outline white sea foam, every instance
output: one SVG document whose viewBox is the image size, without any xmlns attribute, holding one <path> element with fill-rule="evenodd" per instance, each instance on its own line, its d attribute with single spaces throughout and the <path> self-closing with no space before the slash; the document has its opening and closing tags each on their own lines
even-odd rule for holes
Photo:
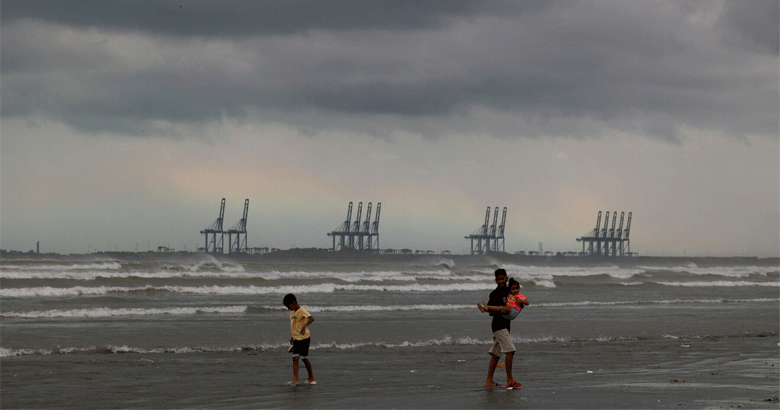
<svg viewBox="0 0 780 410">
<path fill-rule="evenodd" d="M 79 263 L 69 264 L 56 263 L 46 264 L 22 265 L 21 264 L 5 263 L 0 266 L 0 275 L 4 275 L 7 271 L 28 271 L 55 272 L 81 270 L 91 270 L 95 269 L 106 270 L 117 270 L 122 269 L 122 264 L 114 261 L 108 262 Z"/>
<path fill-rule="evenodd" d="M 311 272 L 297 271 L 248 272 L 241 269 L 208 271 L 195 268 L 183 270 L 162 270 L 150 272 L 138 271 L 71 270 L 6 270 L 0 271 L 0 279 L 44 279 L 77 280 L 92 281 L 100 278 L 107 279 L 122 279 L 131 278 L 154 279 L 189 278 L 244 279 L 260 279 L 269 281 L 299 279 L 319 280 L 334 279 L 348 283 L 363 282 L 402 281 L 416 281 L 422 279 L 472 281 L 485 281 L 487 277 L 478 275 L 454 275 L 447 271 L 440 271 L 432 270 L 415 272 L 393 271 L 370 271 L 348 272 L 320 271 Z"/>
<path fill-rule="evenodd" d="M 0 317 L 12 319 L 65 318 L 99 318 L 129 316 L 148 316 L 161 315 L 178 316 L 202 314 L 240 314 L 251 311 L 252 307 L 245 305 L 194 307 L 144 308 L 113 308 L 99 307 L 84 309 L 56 310 L 16 312 L 0 311 Z M 757 303 L 780 302 L 780 298 L 757 298 L 753 299 L 685 299 L 634 301 L 613 301 L 607 302 L 595 301 L 534 303 L 532 308 L 587 307 L 650 305 L 698 304 L 733 303 Z M 437 311 L 467 310 L 474 309 L 475 305 L 467 304 L 415 304 L 411 305 L 371 305 L 325 306 L 309 305 L 306 309 L 311 312 L 374 312 Z M 262 311 L 287 311 L 283 306 L 266 306 L 253 307 Z"/>
<path fill-rule="evenodd" d="M 0 357 L 6 357 L 34 355 L 71 354 L 82 354 L 86 353 L 101 354 L 174 354 L 223 353 L 250 351 L 268 351 L 288 349 L 289 343 L 263 344 L 240 346 L 190 346 L 145 348 L 126 346 L 115 346 L 111 345 L 102 347 L 73 347 L 50 349 L 20 349 L 0 348 Z M 393 342 L 385 341 L 361 342 L 321 342 L 311 346 L 312 350 L 323 349 L 352 350 L 356 349 L 380 347 L 392 349 L 415 348 L 434 346 L 457 346 L 490 345 L 494 341 L 465 337 L 454 338 L 449 336 L 438 339 Z M 515 344 L 553 343 L 570 342 L 575 339 L 560 337 L 547 336 L 547 337 L 528 338 L 518 337 L 513 340 Z M 634 337 L 604 337 L 577 340 L 606 342 L 636 340 Z"/>
<path fill-rule="evenodd" d="M 764 282 L 740 281 L 711 281 L 693 282 L 688 281 L 684 282 L 654 282 L 654 283 L 665 286 L 688 287 L 739 287 L 750 286 L 773 287 L 780 287 L 780 281 Z"/>
<path fill-rule="evenodd" d="M 0 357 L 81 353 L 92 353 L 115 354 L 124 353 L 147 354 L 163 354 L 167 353 L 178 354 L 204 353 L 215 352 L 235 352 L 257 350 L 265 351 L 279 349 L 287 349 L 290 344 L 284 343 L 266 344 L 242 346 L 193 346 L 145 348 L 112 345 L 98 348 L 94 346 L 79 348 L 74 347 L 51 349 L 18 349 L 0 348 Z M 475 339 L 468 337 L 457 338 L 445 337 L 441 339 L 435 339 L 419 341 L 386 342 L 382 341 L 376 342 L 362 342 L 346 343 L 332 342 L 318 343 L 312 346 L 311 350 L 322 349 L 331 349 L 348 350 L 369 347 L 402 348 L 448 345 L 483 345 L 492 344 L 492 341 Z"/>
<path fill-rule="evenodd" d="M 98 318 L 122 316 L 174 315 L 189 315 L 205 313 L 212 313 L 221 314 L 225 313 L 232 314 L 245 312 L 248 306 L 224 306 L 222 307 L 184 307 L 162 308 L 119 308 L 115 309 L 100 307 L 85 309 L 56 310 L 18 312 L 4 312 L 0 313 L 0 317 L 7 318 Z"/>
<path fill-rule="evenodd" d="M 521 282 L 528 281 L 532 281 L 536 286 L 550 288 L 555 288 L 555 278 L 576 277 L 588 277 L 604 275 L 617 279 L 628 279 L 636 276 L 645 273 L 645 270 L 640 268 L 622 268 L 618 266 L 590 266 L 586 267 L 570 266 L 534 266 L 508 265 L 504 267 L 509 276 Z"/>
<path fill-rule="evenodd" d="M 114 309 L 102 307 L 83 309 L 55 310 L 16 312 L 0 312 L 0 318 L 21 318 L 25 319 L 40 318 L 98 318 L 124 316 L 178 315 L 211 314 L 235 314 L 247 312 L 248 306 L 244 305 L 236 305 L 234 306 L 204 307 L 137 308 L 118 308 Z M 352 312 L 356 311 L 367 312 L 390 311 L 416 311 L 467 309 L 476 308 L 472 305 L 436 304 L 430 305 L 419 304 L 415 305 L 397 305 L 385 306 L 371 305 L 349 306 L 306 306 L 310 312 Z M 286 311 L 286 307 L 278 306 L 261 306 L 262 311 Z"/>
<path fill-rule="evenodd" d="M 75 287 L 63 288 L 47 287 L 25 288 L 10 288 L 0 289 L 0 297 L 55 297 L 99 295 L 145 291 L 157 291 L 188 294 L 220 294 L 227 295 L 231 294 L 246 295 L 300 293 L 304 294 L 319 293 L 332 293 L 340 291 L 375 291 L 398 292 L 440 292 L 484 290 L 493 289 L 493 284 L 481 283 L 423 284 L 416 283 L 405 285 L 366 285 L 344 284 L 328 284 L 268 287 L 254 286 L 203 286 L 199 287 L 177 286 L 109 287 L 104 286 L 94 287 Z"/>
<path fill-rule="evenodd" d="M 534 303 L 533 307 L 576 307 L 599 306 L 643 305 L 654 305 L 658 304 L 662 305 L 683 304 L 701 304 L 724 303 L 757 303 L 780 302 L 780 298 L 732 299 L 724 299 L 673 299 L 669 300 L 623 301 L 610 301 L 608 302 L 596 301 L 566 302 Z"/>
<path fill-rule="evenodd" d="M 756 274 L 766 276 L 768 273 L 780 271 L 780 269 L 776 266 L 722 266 L 706 267 L 702 268 L 693 263 L 682 266 L 673 266 L 669 267 L 659 266 L 641 266 L 638 268 L 651 272 L 661 272 L 684 273 L 688 273 L 696 275 L 712 275 L 739 278 L 746 277 Z"/>
</svg>

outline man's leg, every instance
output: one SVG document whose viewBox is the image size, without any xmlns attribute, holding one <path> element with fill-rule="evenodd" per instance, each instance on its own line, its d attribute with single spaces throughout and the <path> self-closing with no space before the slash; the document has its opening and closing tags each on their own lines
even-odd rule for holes
<svg viewBox="0 0 780 410">
<path fill-rule="evenodd" d="M 485 387 L 495 387 L 496 383 L 494 380 L 494 373 L 500 358 L 501 357 L 491 354 L 491 358 L 489 364 L 489 368 L 487 378 L 485 383 Z"/>
<path fill-rule="evenodd" d="M 508 386 L 514 381 L 512 373 L 513 359 L 514 353 L 516 352 L 506 352 L 505 366 L 507 377 L 507 386 Z"/>
</svg>

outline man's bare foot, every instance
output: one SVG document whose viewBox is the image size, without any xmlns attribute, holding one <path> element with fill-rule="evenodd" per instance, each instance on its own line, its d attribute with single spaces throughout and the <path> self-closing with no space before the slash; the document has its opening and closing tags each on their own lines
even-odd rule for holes
<svg viewBox="0 0 780 410">
<path fill-rule="evenodd" d="M 487 380 L 485 383 L 485 387 L 490 387 L 488 388 L 495 387 L 504 387 L 499 383 L 497 383 L 492 380 Z"/>
</svg>

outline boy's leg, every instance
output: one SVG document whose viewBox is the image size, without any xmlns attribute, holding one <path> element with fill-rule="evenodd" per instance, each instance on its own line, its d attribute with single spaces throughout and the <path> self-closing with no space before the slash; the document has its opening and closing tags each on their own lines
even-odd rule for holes
<svg viewBox="0 0 780 410">
<path fill-rule="evenodd" d="M 299 357 L 294 355 L 293 360 L 293 380 L 289 383 L 292 384 L 298 384 L 298 380 L 299 362 Z"/>
<path fill-rule="evenodd" d="M 304 358 L 303 361 L 305 365 L 306 369 L 308 373 L 308 377 L 307 382 L 311 383 L 315 381 L 313 374 L 311 363 L 308 358 Z"/>
</svg>

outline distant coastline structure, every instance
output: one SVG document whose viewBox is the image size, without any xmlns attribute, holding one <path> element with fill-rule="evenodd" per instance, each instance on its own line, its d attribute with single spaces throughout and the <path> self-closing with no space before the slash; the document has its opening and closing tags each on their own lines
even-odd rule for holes
<svg viewBox="0 0 780 410">
<path fill-rule="evenodd" d="M 219 216 L 213 223 L 203 230 L 199 232 L 205 236 L 205 247 L 199 249 L 200 252 L 211 253 L 223 253 L 223 243 L 224 235 L 223 228 L 223 223 L 225 207 L 225 198 L 222 198 L 220 207 Z M 212 240 L 208 240 L 210 236 Z"/>
<path fill-rule="evenodd" d="M 490 251 L 497 252 L 505 252 L 505 237 L 504 237 L 507 212 L 507 207 L 503 208 L 502 224 L 498 225 L 498 217 L 499 207 L 495 207 L 494 217 L 492 225 L 489 225 L 490 221 L 490 214 L 491 208 L 489 205 L 486 211 L 484 224 L 470 235 L 464 238 L 471 241 L 471 254 L 483 254 Z"/>
<path fill-rule="evenodd" d="M 229 254 L 238 253 L 248 253 L 247 240 L 247 231 L 246 229 L 248 213 L 249 199 L 246 199 L 244 204 L 243 217 L 227 231 L 229 244 L 228 251 Z M 235 240 L 233 240 L 233 235 L 235 235 Z"/>
<path fill-rule="evenodd" d="M 332 237 L 332 250 L 335 251 L 348 247 L 352 249 L 365 250 L 372 252 L 378 252 L 379 248 L 379 234 L 378 230 L 381 207 L 381 203 L 377 203 L 375 218 L 371 223 L 372 204 L 370 201 L 367 206 L 367 212 L 365 221 L 361 222 L 362 216 L 362 202 L 359 202 L 355 222 L 352 221 L 352 216 L 353 202 L 349 202 L 346 221 L 326 235 Z"/>
<path fill-rule="evenodd" d="M 630 240 L 629 236 L 632 216 L 632 212 L 628 213 L 627 223 L 625 230 L 623 227 L 625 212 L 621 212 L 619 225 L 616 230 L 617 211 L 613 212 L 611 227 L 609 222 L 610 212 L 607 210 L 604 220 L 604 226 L 600 227 L 602 214 L 599 210 L 595 229 L 577 239 L 578 242 L 582 242 L 583 246 L 582 254 L 586 256 L 606 256 L 610 257 L 619 256 L 632 256 L 630 249 Z"/>
</svg>

